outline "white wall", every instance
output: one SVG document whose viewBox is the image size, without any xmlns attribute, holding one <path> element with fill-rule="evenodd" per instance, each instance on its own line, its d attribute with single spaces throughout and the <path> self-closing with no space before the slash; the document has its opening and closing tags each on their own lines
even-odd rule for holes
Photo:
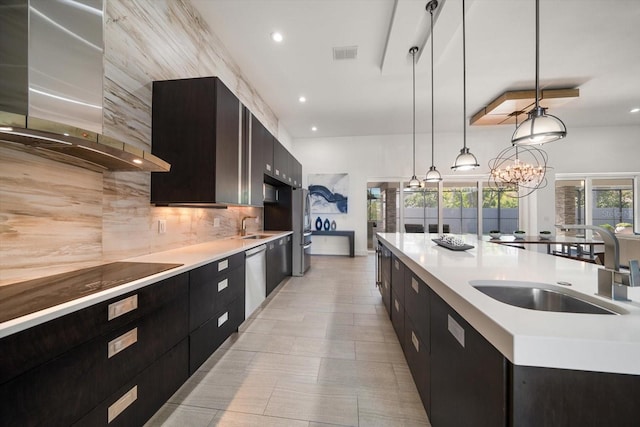
<svg viewBox="0 0 640 427">
<path fill-rule="evenodd" d="M 366 255 L 366 188 L 368 180 L 406 181 L 412 174 L 412 156 L 411 134 L 403 135 L 383 135 L 330 138 L 294 139 L 292 148 L 294 156 L 302 162 L 304 168 L 303 185 L 308 186 L 308 174 L 325 173 L 349 173 L 349 214 L 335 216 L 339 229 L 356 231 L 356 255 Z M 560 173 L 620 173 L 640 174 L 640 126 L 628 127 L 615 127 L 569 128 L 568 136 L 563 140 L 546 145 L 542 148 L 549 154 L 549 166 L 553 168 L 548 189 L 529 202 L 537 213 L 528 215 L 528 224 L 533 229 L 542 226 L 547 228 L 554 221 L 553 210 L 553 175 Z M 476 178 L 489 174 L 488 161 L 509 145 L 513 127 L 493 127 L 472 128 L 468 130 L 467 145 L 477 157 L 481 167 L 469 173 L 451 172 L 450 167 L 462 146 L 462 133 L 435 133 L 435 165 L 445 179 Z M 416 135 L 416 174 L 422 178 L 431 164 L 431 134 Z M 340 242 L 316 240 L 314 242 L 314 253 L 342 253 L 344 245 Z"/>
</svg>

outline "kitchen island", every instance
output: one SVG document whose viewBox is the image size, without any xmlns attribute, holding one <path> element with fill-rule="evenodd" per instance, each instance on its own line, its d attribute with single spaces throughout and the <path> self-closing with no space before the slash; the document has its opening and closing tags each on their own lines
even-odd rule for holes
<svg viewBox="0 0 640 427">
<path fill-rule="evenodd" d="M 378 241 L 383 245 L 381 291 L 387 306 L 433 425 L 604 425 L 630 425 L 638 419 L 634 396 L 640 391 L 640 289 L 629 289 L 631 302 L 610 301 L 594 295 L 597 290 L 597 266 L 577 261 L 482 241 L 471 235 L 461 236 L 473 249 L 454 252 L 431 241 L 438 235 L 378 233 Z M 512 306 L 493 299 L 472 286 L 469 282 L 478 280 L 534 282 L 551 285 L 619 313 L 610 315 L 538 311 Z M 384 251 L 390 252 L 389 261 L 385 261 Z M 416 300 L 424 302 L 416 308 Z"/>
</svg>

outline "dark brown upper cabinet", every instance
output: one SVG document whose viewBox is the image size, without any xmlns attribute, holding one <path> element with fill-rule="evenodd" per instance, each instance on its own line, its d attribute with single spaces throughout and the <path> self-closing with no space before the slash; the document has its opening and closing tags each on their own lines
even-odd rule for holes
<svg viewBox="0 0 640 427">
<path fill-rule="evenodd" d="M 290 173 L 291 157 L 290 153 L 286 149 L 278 140 L 274 141 L 274 146 L 273 150 L 274 154 L 274 178 L 286 184 L 292 185 L 292 181 Z M 291 182 L 289 181 L 291 178 Z"/>
<path fill-rule="evenodd" d="M 196 78 L 153 82 L 152 139 L 152 153 L 168 161 L 172 165 L 169 173 L 151 173 L 151 202 L 157 204 L 243 204 L 241 187 L 242 177 L 240 164 L 241 152 L 241 102 L 217 77 Z"/>
<path fill-rule="evenodd" d="M 274 143 L 275 139 L 263 124 L 252 114 L 251 126 L 252 170 L 270 176 L 275 177 L 273 165 L 274 165 Z M 254 156 L 254 149 L 256 154 Z"/>
<path fill-rule="evenodd" d="M 269 132 L 255 116 L 251 114 L 250 143 L 250 157 L 251 161 L 250 166 L 250 187 L 249 196 L 251 205 L 262 206 L 264 197 L 263 190 L 264 174 L 271 176 L 273 168 L 273 137 Z"/>
</svg>

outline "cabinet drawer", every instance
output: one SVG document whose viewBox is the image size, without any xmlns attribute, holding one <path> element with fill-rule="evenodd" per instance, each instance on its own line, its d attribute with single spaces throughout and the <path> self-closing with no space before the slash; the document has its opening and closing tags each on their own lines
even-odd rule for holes
<svg viewBox="0 0 640 427">
<path fill-rule="evenodd" d="M 404 307 L 400 301 L 392 293 L 392 312 L 391 317 L 393 326 L 399 341 L 402 348 L 404 348 L 405 344 L 405 335 L 404 331 L 405 327 L 405 311 Z"/>
<path fill-rule="evenodd" d="M 199 274 L 195 276 L 191 276 L 190 283 L 190 303 L 189 326 L 190 330 L 194 330 L 204 323 L 225 307 L 232 301 L 244 295 L 244 286 L 245 274 L 244 263 L 242 266 L 225 272 L 224 274 L 206 276 L 201 273 L 212 268 L 201 270 Z"/>
<path fill-rule="evenodd" d="M 392 295 L 395 295 L 401 304 L 404 305 L 405 291 L 404 289 L 405 285 L 405 275 L 410 273 L 405 273 L 406 269 L 405 265 L 393 254 L 391 264 L 391 283 Z"/>
<path fill-rule="evenodd" d="M 426 411 L 430 416 L 430 368 L 431 362 L 427 342 L 414 327 L 414 325 L 409 317 L 405 315 L 405 340 L 404 353 L 413 378 Z"/>
<path fill-rule="evenodd" d="M 123 328 L 90 341 L 0 386 L 0 411 L 3 415 L 0 425 L 5 425 L 5 420 L 12 420 L 20 425 L 68 425 L 95 406 L 187 336 L 188 301 L 186 295 L 142 319 L 136 320 Z"/>
<path fill-rule="evenodd" d="M 188 378 L 188 340 L 185 339 L 137 376 L 106 399 L 74 425 L 91 427 L 100 426 L 126 426 L 143 425 Z"/>
<path fill-rule="evenodd" d="M 244 265 L 245 256 L 244 251 L 210 263 L 190 271 L 190 280 L 198 282 L 211 280 L 214 277 L 225 274 L 234 269 Z"/>
<path fill-rule="evenodd" d="M 392 313 L 390 309 L 391 301 L 391 290 L 390 279 L 382 275 L 382 281 L 379 290 L 381 294 L 384 305 L 390 317 Z"/>
<path fill-rule="evenodd" d="M 410 317 L 415 328 L 426 341 L 429 342 L 430 312 L 430 295 L 431 291 L 425 283 L 414 275 L 409 269 L 405 277 L 405 284 L 404 288 L 405 292 L 404 305 L 406 314 Z"/>
<path fill-rule="evenodd" d="M 98 336 L 115 330 L 188 293 L 188 274 L 184 273 L 112 299 L 77 311 L 6 337 L 0 339 L 0 384 L 5 382 L 73 348 Z"/>
<path fill-rule="evenodd" d="M 244 321 L 244 299 L 239 298 L 234 301 L 224 310 L 218 313 L 211 319 L 195 330 L 191 332 L 189 342 L 190 355 L 189 366 L 189 373 L 193 374 L 198 368 L 238 327 Z"/>
</svg>

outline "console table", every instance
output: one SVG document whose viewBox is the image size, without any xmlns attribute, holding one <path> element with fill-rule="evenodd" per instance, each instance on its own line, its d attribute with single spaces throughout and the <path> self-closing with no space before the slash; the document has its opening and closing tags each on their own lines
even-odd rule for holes
<svg viewBox="0 0 640 427">
<path fill-rule="evenodd" d="M 355 235 L 354 231 L 346 230 L 313 230 L 311 235 L 334 236 L 340 236 L 347 237 L 349 242 L 349 249 L 350 257 L 354 257 L 354 235 Z"/>
</svg>

